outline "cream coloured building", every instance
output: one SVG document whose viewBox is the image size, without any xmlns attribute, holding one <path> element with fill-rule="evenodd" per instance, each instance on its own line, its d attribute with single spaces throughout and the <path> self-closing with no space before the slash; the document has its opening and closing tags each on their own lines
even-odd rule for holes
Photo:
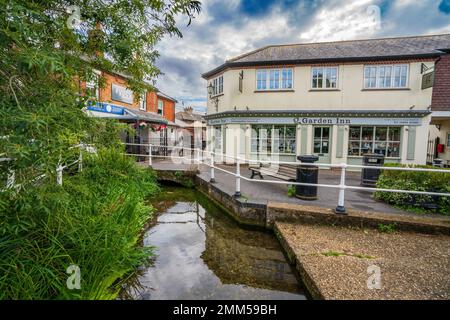
<svg viewBox="0 0 450 320">
<path fill-rule="evenodd" d="M 438 49 L 450 48 L 450 35 L 424 36 L 305 44 L 268 46 L 229 60 L 220 66 L 201 75 L 208 81 L 207 122 L 208 149 L 218 153 L 255 159 L 274 155 L 281 160 L 295 161 L 297 155 L 316 154 L 322 163 L 338 163 L 361 164 L 363 153 L 378 153 L 386 156 L 386 162 L 425 164 L 427 155 L 428 132 L 431 116 L 430 108 L 433 88 L 423 86 L 423 73 L 434 66 L 435 62 L 444 53 Z M 233 162 L 221 157 L 222 161 Z"/>
</svg>

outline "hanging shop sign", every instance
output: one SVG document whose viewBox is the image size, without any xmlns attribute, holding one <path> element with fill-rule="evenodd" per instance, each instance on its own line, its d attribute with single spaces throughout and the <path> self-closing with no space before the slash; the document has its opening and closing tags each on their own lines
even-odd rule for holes
<svg viewBox="0 0 450 320">
<path fill-rule="evenodd" d="M 133 92 L 125 87 L 120 86 L 116 84 L 112 84 L 112 92 L 111 94 L 112 100 L 119 101 L 126 103 L 131 104 L 133 103 L 133 99 L 134 97 Z"/>
<path fill-rule="evenodd" d="M 395 118 L 353 117 L 298 117 L 294 118 L 290 117 L 238 117 L 234 118 L 230 118 L 212 119 L 208 121 L 208 125 L 237 124 L 287 124 L 310 125 L 393 125 L 391 126 L 397 125 L 420 126 L 422 122 L 421 118 Z"/>
</svg>

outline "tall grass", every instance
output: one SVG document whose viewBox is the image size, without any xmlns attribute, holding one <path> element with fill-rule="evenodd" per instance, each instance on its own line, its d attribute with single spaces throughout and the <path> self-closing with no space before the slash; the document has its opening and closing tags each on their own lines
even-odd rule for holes
<svg viewBox="0 0 450 320">
<path fill-rule="evenodd" d="M 98 155 L 85 158 L 83 172 L 70 176 L 65 176 L 63 186 L 56 186 L 53 179 L 37 187 L 31 187 L 18 193 L 6 192 L 0 194 L 0 299 L 107 299 L 114 298 L 121 287 L 120 277 L 145 261 L 151 254 L 150 250 L 136 245 L 145 223 L 150 217 L 152 209 L 143 202 L 146 197 L 159 191 L 152 171 L 138 168 L 133 161 L 113 150 L 101 150 Z M 67 267 L 73 264 L 79 266 L 81 271 L 81 290 L 69 290 L 66 285 L 66 281 L 69 276 L 66 272 Z"/>
</svg>

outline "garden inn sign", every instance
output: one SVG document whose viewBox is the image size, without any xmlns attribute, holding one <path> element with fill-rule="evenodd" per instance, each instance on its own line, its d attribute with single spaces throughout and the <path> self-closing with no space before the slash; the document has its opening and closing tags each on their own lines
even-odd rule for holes
<svg viewBox="0 0 450 320">
<path fill-rule="evenodd" d="M 289 125 L 287 124 L 308 125 L 382 125 L 401 126 L 405 125 L 412 126 L 420 126 L 422 122 L 420 118 L 411 118 L 371 117 L 224 117 L 226 118 L 212 119 L 208 120 L 208 125 L 240 124 L 282 124 Z"/>
</svg>

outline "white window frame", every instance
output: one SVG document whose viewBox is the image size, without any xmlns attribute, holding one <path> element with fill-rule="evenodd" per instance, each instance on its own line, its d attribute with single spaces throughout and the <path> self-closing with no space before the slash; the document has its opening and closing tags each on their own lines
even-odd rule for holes
<svg viewBox="0 0 450 320">
<path fill-rule="evenodd" d="M 100 99 L 99 93 L 99 79 L 101 75 L 101 72 L 99 71 L 94 69 L 93 72 L 93 79 L 90 81 L 86 81 L 86 89 L 94 89 L 95 91 L 95 99 L 98 100 Z"/>
<path fill-rule="evenodd" d="M 160 99 L 158 99 L 157 102 L 157 114 L 164 115 L 164 101 Z"/>
<path fill-rule="evenodd" d="M 141 95 L 139 105 L 139 109 L 143 111 L 146 111 L 147 97 L 147 92 L 143 92 L 145 93 Z"/>
<path fill-rule="evenodd" d="M 279 91 L 294 90 L 294 68 L 290 67 L 283 67 L 281 68 L 264 68 L 256 69 L 255 78 L 255 91 Z M 291 87 L 284 86 L 289 78 L 289 76 L 284 83 L 283 74 L 284 70 L 291 70 L 291 77 L 290 81 L 291 83 Z M 258 76 L 260 72 L 265 72 L 265 79 L 261 81 L 265 81 L 265 88 L 258 88 Z M 271 88 L 271 84 L 272 84 L 270 75 L 278 73 L 278 84 L 276 88 Z"/>
<path fill-rule="evenodd" d="M 311 90 L 337 90 L 339 87 L 339 66 L 317 66 L 315 67 L 311 67 L 311 77 L 310 86 Z M 336 86 L 334 87 L 326 87 L 326 70 L 329 69 L 335 69 L 336 71 Z M 322 69 L 322 87 L 315 87 L 313 86 L 314 78 L 314 70 L 318 70 L 316 69 Z"/>
<path fill-rule="evenodd" d="M 392 89 L 405 89 L 409 88 L 409 84 L 410 64 L 375 64 L 373 65 L 364 65 L 363 72 L 363 88 L 368 90 L 373 89 L 389 90 Z M 375 86 L 366 86 L 366 68 L 376 68 L 375 82 Z M 383 67 L 386 73 L 386 67 L 389 67 L 391 71 L 390 77 L 390 81 L 389 86 L 386 86 L 385 80 L 382 87 L 380 86 L 381 74 L 381 70 Z M 400 68 L 400 72 L 399 86 L 395 86 L 395 70 L 396 66 Z M 405 83 L 404 87 L 400 85 L 401 83 L 402 75 L 401 71 L 403 67 L 406 67 Z M 383 78 L 386 80 L 386 77 Z"/>
<path fill-rule="evenodd" d="M 371 148 L 370 153 L 375 153 L 375 145 L 378 143 L 383 142 L 386 144 L 385 151 L 385 159 L 401 159 L 402 141 L 402 126 L 368 125 L 355 125 L 349 127 L 359 127 L 360 132 L 359 135 L 359 139 L 352 139 L 350 135 L 351 134 L 351 130 L 348 131 L 348 150 L 353 142 L 358 142 L 359 144 L 358 150 L 358 155 L 348 155 L 348 157 L 355 158 L 360 158 L 364 156 L 361 154 L 362 146 L 364 142 L 368 142 L 371 144 Z M 376 140 L 376 128 L 387 128 L 386 136 L 386 140 Z M 389 144 L 398 144 L 399 148 L 398 152 L 398 156 L 387 156 Z M 368 140 L 363 140 L 362 136 L 362 132 L 363 128 L 372 128 L 372 139 Z M 391 140 L 389 131 L 394 128 L 399 130 L 399 140 Z"/>
<path fill-rule="evenodd" d="M 223 94 L 224 84 L 223 75 L 218 76 L 218 77 L 211 79 L 210 84 L 213 88 L 213 92 L 211 96 L 213 97 L 216 96 Z"/>
</svg>

